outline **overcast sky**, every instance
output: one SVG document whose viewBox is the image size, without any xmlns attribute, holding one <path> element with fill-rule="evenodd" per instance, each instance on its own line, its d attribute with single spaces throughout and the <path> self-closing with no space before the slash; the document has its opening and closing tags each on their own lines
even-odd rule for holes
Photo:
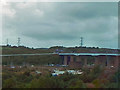
<svg viewBox="0 0 120 90">
<path fill-rule="evenodd" d="M 6 40 L 8 37 L 10 45 L 17 45 L 17 38 L 20 37 L 21 39 L 21 45 L 30 46 L 28 47 L 42 48 L 54 46 L 79 46 L 80 44 L 80 37 L 84 37 L 83 42 L 84 46 L 93 47 L 93 46 L 97 47 L 108 48 L 117 48 L 118 46 L 118 9 L 117 2 L 115 3 L 93 3 L 95 2 L 88 3 L 76 2 L 72 3 L 68 2 L 59 3 L 61 2 L 51 3 L 46 3 L 39 2 L 35 3 L 8 3 L 4 5 L 3 14 L 3 34 L 2 43 L 6 45 Z"/>
</svg>

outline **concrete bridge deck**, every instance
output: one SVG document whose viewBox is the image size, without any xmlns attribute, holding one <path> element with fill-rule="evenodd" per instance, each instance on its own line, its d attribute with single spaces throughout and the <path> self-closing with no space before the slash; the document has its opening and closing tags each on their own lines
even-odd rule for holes
<svg viewBox="0 0 120 90">
<path fill-rule="evenodd" d="M 120 54 L 104 53 L 37 53 L 33 54 L 6 54 L 0 55 L 1 56 L 5 57 L 6 56 L 28 56 L 41 55 L 54 55 L 67 56 L 73 56 L 71 55 L 76 56 L 120 56 Z"/>
<path fill-rule="evenodd" d="M 68 55 L 81 56 L 120 56 L 120 54 L 116 54 L 108 53 L 59 53 L 59 55 Z"/>
</svg>

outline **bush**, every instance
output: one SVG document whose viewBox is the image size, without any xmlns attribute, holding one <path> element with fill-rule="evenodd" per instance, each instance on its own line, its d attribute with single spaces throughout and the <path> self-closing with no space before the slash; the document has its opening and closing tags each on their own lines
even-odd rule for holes
<svg viewBox="0 0 120 90">
<path fill-rule="evenodd" d="M 15 88 L 16 86 L 16 82 L 15 78 L 10 78 L 3 81 L 3 88 Z"/>
<path fill-rule="evenodd" d="M 86 88 L 86 86 L 83 82 L 82 80 L 76 79 L 71 79 L 73 80 L 69 81 L 68 88 Z"/>
</svg>

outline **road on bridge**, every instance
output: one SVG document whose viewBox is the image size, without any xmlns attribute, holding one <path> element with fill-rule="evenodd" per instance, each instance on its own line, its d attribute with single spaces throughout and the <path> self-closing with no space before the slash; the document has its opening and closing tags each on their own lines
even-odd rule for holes
<svg viewBox="0 0 120 90">
<path fill-rule="evenodd" d="M 58 55 L 65 56 L 63 55 L 67 56 L 71 55 L 76 56 L 120 56 L 120 54 L 116 54 L 108 53 L 37 53 L 33 54 L 8 54 L 0 55 L 1 56 L 3 57 L 8 56 L 30 56 L 43 55 Z"/>
<path fill-rule="evenodd" d="M 0 55 L 1 56 L 5 57 L 6 56 L 29 56 L 42 55 L 56 55 L 58 53 L 37 53 L 33 54 L 8 54 Z"/>
</svg>

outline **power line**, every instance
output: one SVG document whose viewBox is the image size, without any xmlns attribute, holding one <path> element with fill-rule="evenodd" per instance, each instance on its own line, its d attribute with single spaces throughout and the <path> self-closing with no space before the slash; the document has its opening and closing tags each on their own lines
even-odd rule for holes
<svg viewBox="0 0 120 90">
<path fill-rule="evenodd" d="M 9 44 L 8 39 L 7 37 L 6 43 L 7 47 Z"/>
<path fill-rule="evenodd" d="M 19 47 L 21 43 L 20 42 L 20 37 L 18 37 L 18 45 Z"/>
<path fill-rule="evenodd" d="M 81 37 L 80 40 L 80 45 L 82 48 L 83 44 L 83 37 Z"/>
</svg>

